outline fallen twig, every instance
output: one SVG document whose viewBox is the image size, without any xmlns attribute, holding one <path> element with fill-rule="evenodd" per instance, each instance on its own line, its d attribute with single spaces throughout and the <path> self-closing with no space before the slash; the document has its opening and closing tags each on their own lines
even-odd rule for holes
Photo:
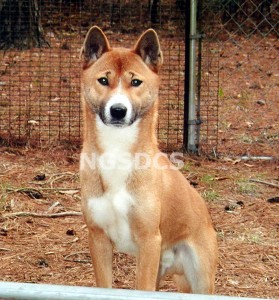
<svg viewBox="0 0 279 300">
<path fill-rule="evenodd" d="M 277 188 L 279 188 L 279 185 L 277 184 L 276 184 L 269 182 L 261 180 L 255 179 L 249 179 L 250 182 L 254 182 L 263 184 L 271 186 Z"/>
<path fill-rule="evenodd" d="M 7 192 L 20 193 L 24 194 L 34 199 L 42 199 L 43 197 L 42 193 L 37 189 L 31 188 L 7 188 L 6 190 Z"/>
<path fill-rule="evenodd" d="M 66 261 L 81 263 L 91 263 L 91 259 L 85 259 L 71 258 L 69 257 L 78 256 L 81 254 L 86 255 L 89 257 L 90 257 L 90 254 L 87 252 L 76 252 L 78 253 L 73 253 L 65 256 L 64 259 Z"/>
<path fill-rule="evenodd" d="M 0 251 L 10 251 L 10 249 L 6 248 L 0 248 Z"/>
<path fill-rule="evenodd" d="M 61 204 L 59 203 L 61 202 L 57 201 L 55 202 L 48 208 L 47 213 L 49 213 L 57 206 Z"/>
<path fill-rule="evenodd" d="M 49 214 L 47 213 L 43 213 L 25 212 L 21 212 L 7 213 L 2 215 L 2 217 L 6 218 L 23 217 L 31 217 L 50 218 L 66 217 L 71 216 L 81 216 L 82 214 L 81 212 L 71 211 L 66 211 L 68 212 L 53 213 Z"/>
<path fill-rule="evenodd" d="M 69 190 L 78 192 L 80 190 L 77 188 L 73 188 L 73 189 L 58 187 L 57 188 L 51 187 L 44 187 L 32 188 L 26 187 L 28 188 L 7 188 L 6 190 L 9 192 L 24 192 L 29 190 L 40 191 L 38 190 L 47 191 L 65 191 Z"/>
<path fill-rule="evenodd" d="M 51 188 L 53 188 L 53 186 L 54 182 L 58 181 L 64 178 L 65 177 L 70 177 L 68 176 L 72 177 L 77 176 L 77 174 L 70 172 L 65 172 L 61 173 L 53 174 L 49 180 Z"/>
<path fill-rule="evenodd" d="M 11 193 L 21 193 L 26 195 L 34 199 L 41 199 L 44 197 L 43 196 L 42 192 L 47 191 L 56 192 L 62 194 L 74 195 L 75 194 L 79 192 L 79 189 L 73 189 L 58 187 L 57 188 L 51 187 L 44 187 L 32 188 L 29 187 L 25 188 L 7 188 L 6 191 Z"/>
</svg>

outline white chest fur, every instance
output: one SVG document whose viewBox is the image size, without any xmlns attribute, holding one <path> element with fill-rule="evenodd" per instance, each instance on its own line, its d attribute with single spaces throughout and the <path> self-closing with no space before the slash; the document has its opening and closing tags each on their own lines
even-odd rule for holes
<svg viewBox="0 0 279 300">
<path fill-rule="evenodd" d="M 108 236 L 114 243 L 118 251 L 130 254 L 136 254 L 137 250 L 136 244 L 133 241 L 131 233 L 128 214 L 130 209 L 133 204 L 133 198 L 124 188 L 115 193 L 106 193 L 101 197 L 95 198 L 91 198 L 88 204 L 92 214 L 95 223 L 105 231 Z"/>
<path fill-rule="evenodd" d="M 104 230 L 109 237 L 114 243 L 118 251 L 133 254 L 137 253 L 137 247 L 132 238 L 129 221 L 129 212 L 134 203 L 133 197 L 127 190 L 127 180 L 133 170 L 133 160 L 130 153 L 130 148 L 137 139 L 138 127 L 136 123 L 128 127 L 122 128 L 115 128 L 104 125 L 101 120 L 97 120 L 97 126 L 100 145 L 104 151 L 101 155 L 97 156 L 97 166 L 103 181 L 108 188 L 102 196 L 95 198 L 90 198 L 88 202 L 88 207 L 91 212 L 95 223 Z"/>
</svg>

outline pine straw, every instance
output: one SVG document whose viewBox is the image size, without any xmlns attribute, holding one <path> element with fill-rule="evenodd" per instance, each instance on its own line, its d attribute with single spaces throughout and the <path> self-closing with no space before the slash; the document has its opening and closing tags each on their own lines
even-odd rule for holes
<svg viewBox="0 0 279 300">
<path fill-rule="evenodd" d="M 267 203 L 266 199 L 271 196 L 276 196 L 277 189 L 260 184 L 255 195 L 243 195 L 236 191 L 233 178 L 238 178 L 240 166 L 227 165 L 223 172 L 218 171 L 217 177 L 228 176 L 227 180 L 217 182 L 214 188 L 218 191 L 220 198 L 208 204 L 218 234 L 219 254 L 219 263 L 216 281 L 216 293 L 225 295 L 279 298 L 279 282 L 278 215 L 278 204 Z M 12 281 L 90 286 L 95 286 L 95 279 L 88 248 L 87 231 L 81 216 L 70 216 L 51 219 L 47 218 L 35 218 L 31 216 L 10 219 L 0 218 L 0 280 Z M 77 174 L 78 165 L 67 164 L 60 156 L 58 161 L 49 156 L 49 162 L 42 161 L 40 153 L 36 153 L 26 166 L 26 156 L 0 157 L 6 159 L 3 173 L 10 186 L 16 188 L 29 185 L 36 173 L 43 170 L 47 174 L 60 174 L 61 170 Z M 59 194 L 53 190 L 43 190 L 44 199 L 32 199 L 21 193 L 13 193 L 7 194 L 0 190 L 0 198 L 6 197 L 6 205 L 14 201 L 14 206 L 9 208 L 10 212 L 26 211 L 38 213 L 47 212 L 52 205 L 58 201 L 60 205 L 54 207 L 53 214 L 65 211 L 80 211 L 80 201 L 76 195 Z M 115 254 L 113 268 L 114 287 L 134 289 L 135 285 L 135 259 L 123 254 Z M 55 188 L 76 189 L 78 185 L 78 176 L 65 176 L 56 181 L 53 176 L 47 176 L 47 180 L 43 186 Z M 224 163 L 214 162 L 202 162 L 201 166 L 195 166 L 196 177 L 201 178 L 204 173 L 213 172 L 214 168 L 219 170 L 224 167 Z M 175 285 L 169 278 L 161 284 L 161 289 L 165 291 L 176 291 Z M 241 200 L 244 204 L 243 208 L 237 206 L 232 212 L 228 212 L 224 209 L 227 204 Z M 204 188 L 200 182 L 198 187 L 202 192 Z M 272 174 L 273 170 L 272 166 L 267 170 Z M 243 177 L 246 170 L 241 169 Z M 249 168 L 249 172 L 257 172 Z M 7 205 L 2 208 L 8 209 Z"/>
<path fill-rule="evenodd" d="M 268 297 L 279 297 L 279 257 L 278 236 L 278 205 L 270 205 L 265 200 L 255 199 L 242 209 L 232 214 L 225 212 L 213 215 L 214 223 L 217 224 L 217 229 L 219 233 L 219 264 L 216 288 L 220 294 L 239 296 Z"/>
</svg>

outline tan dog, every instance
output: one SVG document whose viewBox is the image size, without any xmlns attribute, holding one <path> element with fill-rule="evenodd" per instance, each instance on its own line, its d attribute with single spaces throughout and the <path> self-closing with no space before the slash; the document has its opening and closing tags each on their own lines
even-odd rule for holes
<svg viewBox="0 0 279 300">
<path fill-rule="evenodd" d="M 82 83 L 82 98 L 84 117 L 84 138 L 80 169 L 81 179 L 83 213 L 89 230 L 90 249 L 98 287 L 112 287 L 112 255 L 113 245 L 121 252 L 135 255 L 137 259 L 136 280 L 136 289 L 153 290 L 158 289 L 160 279 L 166 274 L 174 274 L 180 290 L 185 292 L 200 293 L 213 293 L 217 258 L 217 250 L 216 235 L 206 205 L 199 195 L 189 184 L 184 177 L 158 149 L 156 134 L 159 80 L 158 71 L 162 63 L 162 55 L 157 35 L 152 29 L 148 30 L 141 36 L 132 50 L 121 48 L 111 48 L 105 34 L 95 25 L 87 33 L 81 53 L 83 58 Z"/>
</svg>

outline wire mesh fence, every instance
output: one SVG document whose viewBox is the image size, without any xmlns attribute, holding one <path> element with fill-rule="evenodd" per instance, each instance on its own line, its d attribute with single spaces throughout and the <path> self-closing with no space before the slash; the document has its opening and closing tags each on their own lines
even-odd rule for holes
<svg viewBox="0 0 279 300">
<path fill-rule="evenodd" d="M 114 0 L 6 0 L 1 2 L 0 15 L 0 140 L 25 144 L 50 144 L 79 142 L 81 137 L 82 119 L 80 105 L 79 87 L 80 73 L 79 50 L 84 37 L 90 26 L 94 24 L 100 26 L 105 32 L 113 46 L 125 46 L 132 47 L 135 40 L 145 29 L 152 27 L 156 29 L 160 37 L 164 56 L 164 64 L 161 75 L 160 105 L 158 131 L 158 138 L 163 149 L 181 149 L 183 143 L 184 112 L 185 50 L 185 26 L 189 20 L 185 20 L 185 11 L 189 6 L 189 1 L 183 0 L 150 1 Z M 234 155 L 245 154 L 273 154 L 278 144 L 278 102 L 276 98 L 278 94 L 278 2 L 274 0 L 198 0 L 198 31 L 204 36 L 196 46 L 197 120 L 198 142 L 200 151 L 205 153 L 220 152 Z M 270 115 L 268 119 L 262 118 L 266 114 Z"/>
<path fill-rule="evenodd" d="M 38 144 L 80 141 L 82 121 L 80 108 L 79 85 L 80 68 L 79 52 L 83 38 L 91 25 L 99 25 L 105 32 L 113 46 L 131 47 L 140 34 L 149 27 L 155 27 L 160 37 L 164 54 L 164 66 L 161 73 L 162 77 L 160 96 L 161 101 L 159 117 L 158 134 L 162 146 L 169 148 L 173 147 L 178 148 L 182 146 L 183 119 L 183 101 L 184 87 L 183 83 L 184 61 L 184 10 L 174 1 L 161 2 L 153 1 L 151 5 L 148 1 L 138 2 L 134 1 L 76 0 L 67 1 L 37 0 L 15 0 L 13 1 L 4 1 L 0 11 L 1 82 L 0 107 L 0 137 L 4 140 L 11 140 L 23 143 Z"/>
<path fill-rule="evenodd" d="M 204 33 L 203 45 L 201 53 L 202 57 L 201 88 L 201 102 L 206 101 L 207 105 L 201 105 L 201 118 L 204 122 L 201 128 L 201 145 L 208 152 L 214 151 L 218 135 L 218 152 L 228 155 L 266 155 L 277 156 L 279 152 L 278 138 L 279 124 L 279 112 L 278 97 L 279 93 L 278 76 L 279 45 L 278 41 L 279 25 L 279 1 L 267 0 L 224 0 L 220 1 L 208 0 L 200 0 L 199 5 L 199 14 L 198 19 L 200 32 Z M 209 111 L 218 109 L 218 119 L 211 120 L 214 113 Z M 202 107 L 209 107 L 203 113 Z"/>
</svg>

